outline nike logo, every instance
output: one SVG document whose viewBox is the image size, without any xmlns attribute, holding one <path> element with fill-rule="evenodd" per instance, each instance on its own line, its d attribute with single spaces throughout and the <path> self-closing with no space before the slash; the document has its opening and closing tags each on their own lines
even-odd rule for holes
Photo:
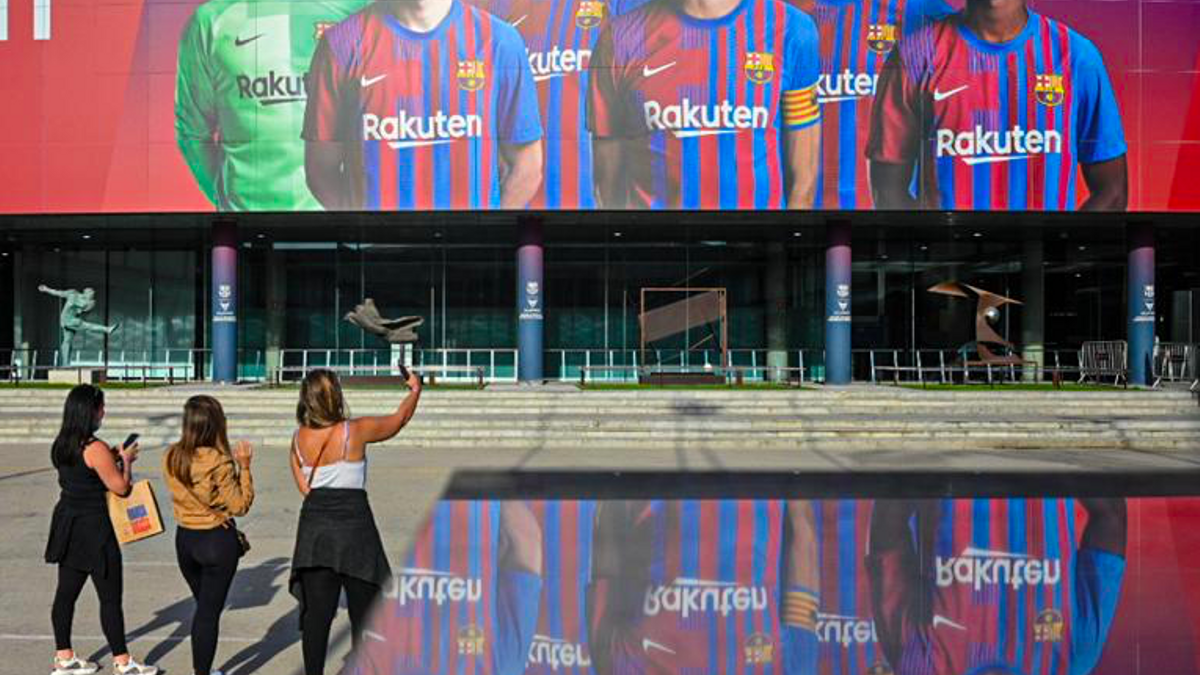
<svg viewBox="0 0 1200 675">
<path fill-rule="evenodd" d="M 933 627 L 937 628 L 941 626 L 947 626 L 962 631 L 967 631 L 966 627 L 940 615 L 934 615 L 933 620 Z"/>
<path fill-rule="evenodd" d="M 863 96 L 851 95 L 847 95 L 843 96 L 834 96 L 818 97 L 817 102 L 821 104 L 859 100 Z"/>
<path fill-rule="evenodd" d="M 642 644 L 644 651 L 649 652 L 652 648 L 671 654 L 676 654 L 675 651 L 665 646 L 651 640 L 647 638 L 643 638 Z"/>
<path fill-rule="evenodd" d="M 938 91 L 935 87 L 933 94 L 933 99 L 935 102 L 939 102 L 955 95 L 969 88 L 969 85 L 964 85 L 945 92 Z"/>
<path fill-rule="evenodd" d="M 524 22 L 528 15 L 523 15 L 510 23 L 511 26 L 515 27 L 519 26 L 523 22 Z"/>
<path fill-rule="evenodd" d="M 386 78 L 387 74 L 382 74 L 368 79 L 365 75 L 361 77 L 360 82 L 361 88 L 366 88 Z"/>
<path fill-rule="evenodd" d="M 962 557 L 983 557 L 1006 558 L 1017 559 L 1030 557 L 1024 554 L 970 547 L 965 547 L 962 553 Z M 999 157 L 971 158 L 963 158 L 966 159 L 982 159 L 992 161 L 1003 161 L 1009 158 L 1024 158 L 1024 155 L 1010 155 L 1008 156 L 1003 156 L 1003 160 Z"/>
<path fill-rule="evenodd" d="M 235 46 L 240 47 L 250 43 L 260 38 L 265 34 L 260 33 L 245 39 L 239 37 L 235 37 Z"/>
<path fill-rule="evenodd" d="M 677 62 L 673 61 L 657 67 L 652 68 L 648 65 L 643 65 L 643 76 L 647 78 L 662 72 L 676 65 Z"/>
<path fill-rule="evenodd" d="M 389 142 L 388 145 L 391 149 L 402 149 L 423 147 L 451 143 L 456 139 L 443 139 L 441 140 L 400 141 Z"/>
<path fill-rule="evenodd" d="M 995 156 L 960 157 L 964 164 L 971 166 L 981 164 L 1005 162 L 1027 159 L 1027 155 L 998 155 Z M 989 556 L 986 554 L 975 554 L 979 557 L 992 557 L 1015 558 L 1028 557 L 1011 554 L 1005 554 L 1001 553 L 994 556 Z M 964 551 L 964 556 L 969 555 Z"/>
<path fill-rule="evenodd" d="M 558 72 L 553 73 L 543 74 L 538 74 L 533 76 L 533 82 L 539 82 L 558 77 L 563 77 L 568 73 Z"/>
<path fill-rule="evenodd" d="M 690 138 L 714 135 L 737 133 L 740 129 L 702 129 L 698 130 L 676 130 L 672 133 L 678 138 Z"/>
</svg>

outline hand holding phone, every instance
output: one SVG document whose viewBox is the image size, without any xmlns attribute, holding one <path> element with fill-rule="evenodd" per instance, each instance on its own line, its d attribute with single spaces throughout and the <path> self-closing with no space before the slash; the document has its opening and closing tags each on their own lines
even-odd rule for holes
<svg viewBox="0 0 1200 675">
<path fill-rule="evenodd" d="M 138 453 L 138 449 L 137 442 L 141 435 L 135 432 L 130 434 L 121 446 L 118 453 L 122 459 L 127 464 L 131 464 L 136 460 Z"/>
</svg>

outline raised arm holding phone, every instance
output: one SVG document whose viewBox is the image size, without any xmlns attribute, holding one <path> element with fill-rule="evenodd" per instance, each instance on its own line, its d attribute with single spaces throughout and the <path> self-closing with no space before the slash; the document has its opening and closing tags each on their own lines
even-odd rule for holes
<svg viewBox="0 0 1200 675">
<path fill-rule="evenodd" d="M 299 426 L 293 438 L 290 461 L 293 478 L 304 500 L 300 515 L 289 586 L 292 594 L 299 600 L 305 675 L 323 674 L 330 630 L 343 589 L 346 594 L 354 646 L 358 645 L 369 607 L 392 575 L 365 491 L 367 468 L 366 445 L 391 439 L 413 418 L 423 389 L 419 375 L 404 371 L 409 392 L 390 415 L 349 418 L 337 373 L 323 369 L 309 372 L 301 386 L 297 412 Z"/>
</svg>

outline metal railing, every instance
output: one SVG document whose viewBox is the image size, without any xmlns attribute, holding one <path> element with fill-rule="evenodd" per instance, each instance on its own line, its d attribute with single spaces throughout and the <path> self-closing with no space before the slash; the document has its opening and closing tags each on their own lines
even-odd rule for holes
<svg viewBox="0 0 1200 675">
<path fill-rule="evenodd" d="M 16 381 L 48 380 L 50 371 L 55 370 L 84 369 L 99 370 L 107 380 L 134 379 L 152 381 L 204 381 L 212 379 L 211 349 L 164 348 L 155 350 L 141 350 L 123 349 L 103 350 L 91 349 L 75 351 L 70 366 L 60 365 L 59 350 L 17 349 L 0 350 L 0 365 L 4 370 L 0 378 Z M 238 353 L 239 380 L 254 381 L 265 378 L 264 350 L 242 349 Z M 128 373 L 138 373 L 136 378 Z"/>
<path fill-rule="evenodd" d="M 399 366 L 403 365 L 424 373 L 431 373 L 447 382 L 465 381 L 474 382 L 481 368 L 484 382 L 515 382 L 517 378 L 518 358 L 516 349 L 429 349 L 280 349 L 278 364 L 272 364 L 272 381 L 282 382 L 300 379 L 304 372 L 317 368 L 329 368 L 349 376 L 364 376 L 399 375 Z"/>
</svg>

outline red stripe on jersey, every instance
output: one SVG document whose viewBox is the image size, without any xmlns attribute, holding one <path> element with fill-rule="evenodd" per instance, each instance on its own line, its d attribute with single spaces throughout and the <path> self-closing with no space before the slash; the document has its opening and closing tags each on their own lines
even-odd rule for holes
<svg viewBox="0 0 1200 675">
<path fill-rule="evenodd" d="M 480 152 L 479 170 L 481 174 L 479 202 L 481 206 L 486 207 L 490 204 L 491 197 L 490 193 L 494 178 L 492 174 L 493 161 L 492 154 L 493 142 L 486 141 L 479 144 Z M 474 20 L 465 21 L 467 53 L 470 59 L 479 51 L 477 44 L 487 46 L 492 45 L 491 23 L 486 20 L 486 15 L 474 13 L 472 19 L 483 18 L 479 22 L 479 33 L 477 40 L 474 32 L 475 24 Z M 491 100 L 496 80 L 495 73 L 489 73 L 484 87 L 479 91 L 474 93 L 471 97 L 475 106 L 479 107 L 483 101 Z"/>
<path fill-rule="evenodd" d="M 772 39 L 772 44 L 776 53 L 781 55 L 781 59 L 786 57 L 783 48 L 788 19 L 787 14 L 783 5 L 776 5 L 772 8 L 775 13 L 774 32 Z M 779 141 L 781 135 L 768 132 L 766 146 L 768 170 L 767 175 L 772 176 L 782 175 Z M 771 180 L 770 204 L 778 204 L 784 199 L 782 181 Z M 769 107 L 781 116 L 782 111 L 778 101 L 773 101 Z M 759 8 L 759 13 L 765 13 L 767 9 L 765 1 Z"/>
<path fill-rule="evenodd" d="M 719 524 L 719 502 L 715 500 L 703 500 L 698 504 L 699 513 L 698 562 L 699 578 L 710 580 L 719 579 L 719 556 L 715 553 L 720 551 Z"/>
<path fill-rule="evenodd" d="M 1045 208 L 1045 154 L 1039 154 L 1028 159 L 1029 210 L 1041 210 Z M 1039 107 L 1035 98 L 1031 98 L 1026 93 L 1027 109 L 1026 129 L 1039 129 L 1038 120 Z M 1027 64 L 1036 64 L 1035 40 L 1028 40 L 1025 49 Z"/>
<path fill-rule="evenodd" d="M 754 106 L 763 96 L 764 85 L 750 85 L 741 77 L 737 77 L 733 93 L 733 101 L 735 105 L 745 105 Z M 758 177 L 751 172 L 750 181 L 741 176 L 737 182 L 738 190 L 737 204 L 742 208 L 755 208 L 754 193 Z M 735 135 L 736 158 L 753 158 L 754 133 L 741 133 Z M 743 30 L 735 31 L 736 39 L 734 54 L 742 58 L 750 51 L 747 36 Z M 762 3 L 756 1 L 754 25 L 761 26 L 762 16 L 758 6 Z M 748 85 L 751 93 L 746 94 Z M 755 35 L 761 35 L 760 31 Z"/>
</svg>

